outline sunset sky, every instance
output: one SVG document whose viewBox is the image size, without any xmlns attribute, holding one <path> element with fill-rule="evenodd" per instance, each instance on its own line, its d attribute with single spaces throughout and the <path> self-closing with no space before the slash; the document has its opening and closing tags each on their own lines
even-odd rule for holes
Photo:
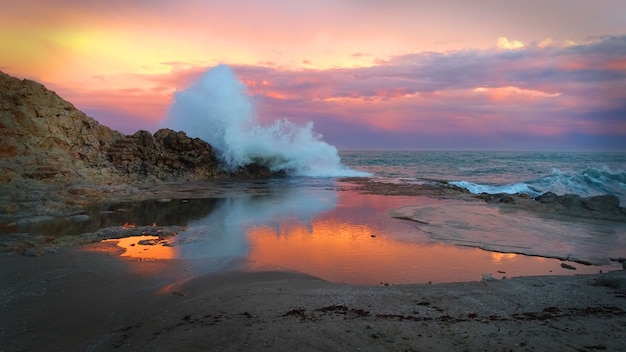
<svg viewBox="0 0 626 352">
<path fill-rule="evenodd" d="M 407 0 L 329 0 L 295 1 L 190 0 L 182 1 L 148 0 L 0 0 L 0 70 L 13 76 L 38 80 L 103 124 L 128 134 L 140 129 L 155 131 L 166 115 L 174 92 L 185 88 L 204 71 L 221 63 L 231 66 L 256 103 L 259 118 L 264 124 L 281 117 L 300 123 L 311 121 L 327 142 L 341 149 L 462 149 L 535 150 L 626 150 L 626 0 L 435 1 Z"/>
</svg>

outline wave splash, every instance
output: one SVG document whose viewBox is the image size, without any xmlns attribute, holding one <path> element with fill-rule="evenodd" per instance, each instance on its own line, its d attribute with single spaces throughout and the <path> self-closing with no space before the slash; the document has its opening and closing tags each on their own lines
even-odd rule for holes
<svg viewBox="0 0 626 352">
<path fill-rule="evenodd" d="M 569 173 L 554 169 L 550 175 L 523 182 L 501 185 L 478 184 L 466 181 L 455 181 L 449 183 L 465 188 L 471 192 L 476 194 L 485 193 L 493 194 L 502 193 L 507 193 L 511 194 L 520 193 L 528 194 L 535 197 L 549 191 L 553 192 L 560 195 L 567 194 L 576 194 L 582 196 L 592 196 L 606 194 L 612 194 L 617 196 L 622 204 L 626 204 L 626 171 L 621 170 L 617 171 L 613 171 L 606 167 L 597 168 L 589 167 L 578 173 Z"/>
<path fill-rule="evenodd" d="M 343 166 L 336 149 L 322 140 L 322 135 L 313 131 L 313 123 L 299 125 L 289 121 L 277 119 L 269 126 L 259 125 L 251 98 L 246 93 L 246 86 L 238 81 L 232 69 L 226 65 L 218 65 L 202 74 L 189 88 L 175 93 L 173 103 L 166 118 L 160 126 L 186 132 L 188 136 L 202 139 L 216 148 L 221 159 L 229 169 L 233 170 L 239 167 L 253 162 L 267 167 L 274 171 L 284 171 L 291 175 L 315 177 L 365 176 L 369 174 L 353 170 Z"/>
</svg>

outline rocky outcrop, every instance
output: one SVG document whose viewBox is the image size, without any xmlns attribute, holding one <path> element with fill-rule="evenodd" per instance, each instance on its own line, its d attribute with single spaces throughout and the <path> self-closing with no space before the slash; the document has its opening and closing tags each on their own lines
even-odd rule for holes
<svg viewBox="0 0 626 352">
<path fill-rule="evenodd" d="M 112 142 L 123 136 L 122 134 L 100 124 L 77 109 L 71 104 L 37 82 L 17 79 L 0 72 L 0 166 L 3 170 L 0 182 L 4 183 L 26 179 L 43 180 L 65 179 L 69 178 L 99 181 L 109 180 L 117 174 L 111 167 L 105 155 Z"/>
<path fill-rule="evenodd" d="M 583 218 L 619 221 L 626 221 L 626 209 L 620 206 L 620 202 L 618 197 L 614 195 L 602 195 L 587 197 L 583 197 L 572 194 L 558 195 L 552 192 L 547 192 L 531 200 L 529 195 L 521 194 L 483 194 L 479 196 L 489 203 L 504 205 L 508 205 L 527 210 L 549 214 L 557 214 Z"/>
<path fill-rule="evenodd" d="M 190 138 L 183 132 L 178 132 L 168 129 L 161 129 L 153 135 L 146 131 L 139 131 L 130 136 L 124 136 L 113 142 L 107 153 L 108 158 L 117 171 L 134 179 L 143 180 L 153 178 L 166 181 L 195 180 L 212 178 L 224 176 L 215 153 L 211 145 L 197 138 Z"/>
<path fill-rule="evenodd" d="M 158 131 L 153 135 L 144 130 L 128 136 L 104 126 L 77 109 L 73 105 L 35 81 L 18 79 L 0 72 L 0 218 L 23 210 L 36 214 L 49 213 L 72 204 L 84 204 L 103 197 L 107 192 L 116 191 L 132 192 L 132 187 L 120 187 L 120 185 L 142 182 L 179 181 L 191 181 L 233 176 L 221 169 L 213 147 L 202 140 L 188 137 L 185 133 L 164 129 Z M 247 177 L 266 177 L 274 174 L 262 166 L 248 166 L 237 171 L 233 175 Z M 101 185 L 94 188 L 84 185 Z"/>
</svg>

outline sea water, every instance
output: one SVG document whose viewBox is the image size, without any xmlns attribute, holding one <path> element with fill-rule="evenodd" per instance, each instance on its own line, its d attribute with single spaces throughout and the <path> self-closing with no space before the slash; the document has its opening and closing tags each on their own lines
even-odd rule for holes
<svg viewBox="0 0 626 352">
<path fill-rule="evenodd" d="M 620 200 L 622 205 L 626 204 L 626 152 L 561 152 L 511 151 L 342 151 L 340 155 L 343 163 L 348 167 L 370 173 L 375 177 L 390 182 L 427 182 L 431 180 L 445 180 L 453 184 L 467 189 L 473 193 L 525 193 L 534 197 L 549 191 L 560 195 L 568 193 L 583 196 L 610 194 L 616 195 Z"/>
<path fill-rule="evenodd" d="M 468 205 L 424 197 L 397 197 L 368 195 L 342 190 L 338 178 L 348 176 L 372 177 L 387 182 L 410 182 L 421 183 L 445 180 L 475 193 L 527 193 L 534 196 L 547 191 L 578 194 L 583 196 L 610 193 L 619 197 L 623 204 L 626 200 L 626 153 L 616 153 L 397 151 L 339 151 L 324 140 L 311 123 L 299 125 L 282 118 L 265 125 L 258 122 L 254 106 L 243 85 L 228 66 L 221 65 L 202 75 L 190 86 L 175 93 L 173 105 L 161 126 L 185 131 L 189 136 L 203 139 L 215 147 L 222 162 L 231 169 L 253 162 L 286 172 L 287 177 L 267 181 L 263 192 L 219 200 L 205 215 L 182 224 L 189 228 L 167 243 L 168 257 L 189 260 L 188 275 L 199 275 L 235 267 L 251 270 L 297 270 L 332 281 L 362 284 L 468 281 L 479 280 L 482 274 L 523 275 L 564 273 L 557 259 L 518 255 L 526 235 L 532 242 L 549 232 L 550 249 L 557 252 L 576 250 L 578 244 L 559 240 L 572 231 L 584 239 L 590 230 L 602 245 L 592 250 L 607 261 L 608 256 L 626 256 L 626 244 L 621 239 L 626 230 L 625 224 L 578 224 L 500 213 L 495 209 L 454 210 Z M 436 219 L 430 227 L 423 227 L 388 217 L 387 210 L 404 206 L 419 206 Z M 485 239 L 501 248 L 508 248 L 506 237 L 512 223 L 516 223 L 516 248 L 508 254 L 464 247 L 463 243 L 478 243 Z M 580 268 L 578 273 L 614 270 L 615 265 L 604 267 Z M 463 239 L 450 243 L 445 239 L 457 234 L 463 229 Z M 140 254 L 149 256 L 162 246 L 141 249 Z M 607 251 L 605 243 L 616 243 L 620 243 Z M 181 201 L 180 208 L 193 205 Z"/>
</svg>

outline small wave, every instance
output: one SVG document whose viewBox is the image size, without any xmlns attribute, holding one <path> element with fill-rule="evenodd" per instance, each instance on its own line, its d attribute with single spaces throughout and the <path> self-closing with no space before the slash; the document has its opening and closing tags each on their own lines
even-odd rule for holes
<svg viewBox="0 0 626 352">
<path fill-rule="evenodd" d="M 553 170 L 552 174 L 529 182 L 532 187 L 544 192 L 551 191 L 558 194 L 567 194 L 565 193 L 577 194 L 581 196 L 590 196 L 602 194 L 613 194 L 619 197 L 626 197 L 626 171 L 613 171 L 605 167 L 599 168 L 589 167 L 578 173 L 573 173 L 563 172 L 557 169 Z"/>
<path fill-rule="evenodd" d="M 606 194 L 611 194 L 617 196 L 620 200 L 622 204 L 626 204 L 626 171 L 619 170 L 613 171 L 606 167 L 597 168 L 589 167 L 578 173 L 569 173 L 554 169 L 550 175 L 523 182 L 500 185 L 474 183 L 466 181 L 455 181 L 450 183 L 466 189 L 474 194 L 487 193 L 491 194 L 504 193 L 512 194 L 519 193 L 528 194 L 534 197 L 549 191 L 560 195 L 567 194 L 574 194 L 585 197 Z"/>
<path fill-rule="evenodd" d="M 455 181 L 449 183 L 466 189 L 470 192 L 476 194 L 486 193 L 491 194 L 497 194 L 501 193 L 514 194 L 518 193 L 529 194 L 533 197 L 542 194 L 536 190 L 532 188 L 526 183 L 518 183 L 502 185 L 498 185 L 478 184 L 466 181 Z"/>
</svg>

